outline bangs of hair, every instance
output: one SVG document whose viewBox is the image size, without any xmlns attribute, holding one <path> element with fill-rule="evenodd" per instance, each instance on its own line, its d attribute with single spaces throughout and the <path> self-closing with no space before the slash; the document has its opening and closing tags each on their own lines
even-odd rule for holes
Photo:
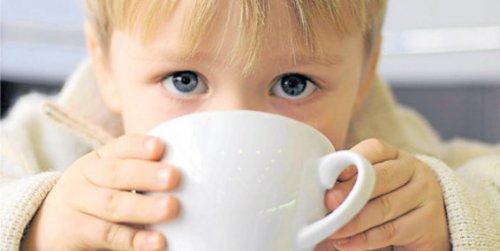
<svg viewBox="0 0 500 251">
<path fill-rule="evenodd" d="M 369 52 L 374 38 L 379 35 L 383 22 L 386 6 L 386 0 L 283 0 L 289 10 L 290 17 L 297 32 L 292 33 L 288 39 L 290 48 L 294 53 L 297 46 L 304 48 L 309 55 L 320 56 L 324 53 L 318 41 L 319 36 L 325 36 L 325 29 L 334 31 L 336 36 L 341 37 L 345 35 L 361 32 L 365 40 L 365 49 Z M 190 6 L 191 10 L 187 10 L 184 20 L 184 48 L 180 48 L 180 52 L 185 59 L 194 55 L 200 42 L 200 38 L 210 32 L 215 16 L 223 11 L 238 10 L 238 38 L 236 46 L 236 50 L 229 62 L 233 62 L 237 56 L 241 57 L 245 62 L 244 72 L 249 72 L 253 66 L 262 46 L 264 33 L 269 19 L 270 5 L 269 0 L 242 0 L 238 1 L 194 0 Z M 180 1 L 176 0 L 136 0 L 120 1 L 98 0 L 86 0 L 87 15 L 97 31 L 101 45 L 107 51 L 112 30 L 125 30 L 138 37 L 143 43 L 147 44 L 151 42 L 163 22 L 169 18 Z M 233 8 L 232 4 L 238 4 L 237 8 Z"/>
</svg>

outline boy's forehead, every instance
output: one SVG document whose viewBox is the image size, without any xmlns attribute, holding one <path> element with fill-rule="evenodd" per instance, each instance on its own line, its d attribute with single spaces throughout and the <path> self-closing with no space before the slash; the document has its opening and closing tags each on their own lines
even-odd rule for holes
<svg viewBox="0 0 500 251">
<path fill-rule="evenodd" d="M 217 52 L 215 51 L 206 49 L 202 46 L 198 47 L 194 53 L 189 56 L 183 54 L 176 50 L 176 47 L 162 45 L 164 46 L 153 47 L 143 47 L 144 49 L 139 52 L 138 58 L 149 59 L 156 61 L 164 61 L 182 63 L 194 61 L 210 64 L 230 64 L 225 55 L 230 54 L 230 51 L 223 49 Z M 261 53 L 257 60 L 257 65 L 259 61 L 272 62 L 275 64 L 286 65 L 307 65 L 318 64 L 326 66 L 331 66 L 341 64 L 344 60 L 343 50 L 339 50 L 337 54 L 337 50 L 330 50 L 329 52 L 322 55 L 314 55 L 298 52 L 294 52 L 290 50 L 281 50 L 270 53 Z M 245 63 L 245 58 L 236 56 L 236 62 Z"/>
<path fill-rule="evenodd" d="M 188 52 L 180 49 L 185 46 L 186 36 L 191 35 L 186 32 L 186 18 L 193 9 L 192 4 L 196 1 L 181 1 L 171 15 L 160 23 L 156 33 L 149 43 L 142 44 L 140 52 L 149 57 L 159 57 L 174 61 L 183 61 L 191 59 L 213 61 L 223 61 L 230 58 L 236 58 L 237 62 L 247 60 L 238 49 L 238 40 L 242 35 L 242 39 L 252 40 L 252 37 L 244 37 L 248 34 L 240 34 L 245 23 L 242 23 L 236 5 L 218 11 L 214 14 L 210 24 L 198 37 L 197 46 Z M 315 37 L 318 47 L 316 53 L 310 53 L 308 45 L 300 38 L 298 25 L 292 17 L 291 11 L 287 8 L 283 8 L 284 0 L 271 1 L 265 25 L 259 34 L 261 41 L 257 58 L 265 60 L 271 60 L 277 63 L 287 63 L 298 64 L 319 63 L 327 65 L 338 64 L 344 57 L 343 52 L 346 52 L 346 39 L 352 44 L 353 40 L 361 40 L 361 34 L 342 35 L 327 26 L 316 25 Z M 251 47 L 257 45 L 247 44 Z"/>
<path fill-rule="evenodd" d="M 140 53 L 144 56 L 158 60 L 165 60 L 173 62 L 183 62 L 195 60 L 200 62 L 224 64 L 229 62 L 229 58 L 235 57 L 237 62 L 245 62 L 246 58 L 240 54 L 234 55 L 236 50 L 234 40 L 234 34 L 227 33 L 222 37 L 216 33 L 211 33 L 202 40 L 192 53 L 187 54 L 178 49 L 182 46 L 183 38 L 179 28 L 175 32 L 169 31 L 159 35 L 149 44 L 138 44 Z M 304 44 L 298 44 L 286 43 L 282 37 L 276 34 L 264 35 L 264 39 L 268 40 L 262 47 L 258 56 L 257 61 L 270 61 L 280 64 L 300 65 L 309 64 L 313 64 L 334 65 L 339 64 L 358 46 L 360 51 L 362 50 L 361 38 L 354 37 L 332 40 L 320 44 L 322 52 L 321 54 L 310 54 Z M 140 43 L 136 39 L 136 43 Z"/>
</svg>

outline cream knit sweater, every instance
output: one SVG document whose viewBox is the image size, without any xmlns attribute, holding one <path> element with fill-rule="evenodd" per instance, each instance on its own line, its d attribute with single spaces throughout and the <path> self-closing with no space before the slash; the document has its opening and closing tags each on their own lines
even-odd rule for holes
<svg viewBox="0 0 500 251">
<path fill-rule="evenodd" d="M 61 172 L 76 159 L 98 146 L 123 133 L 120 118 L 106 109 L 100 97 L 89 64 L 86 60 L 73 74 L 59 94 L 54 96 L 30 94 L 20 98 L 7 117 L 1 123 L 0 212 L 0 250 L 18 250 L 25 228 L 52 187 L 56 182 Z M 407 150 L 426 163 L 435 171 L 442 188 L 453 249 L 458 250 L 500 250 L 500 144 L 492 145 L 458 139 L 446 142 L 442 141 L 425 119 L 416 112 L 396 103 L 388 86 L 382 80 L 377 80 L 373 85 L 370 93 L 362 109 L 351 122 L 348 137 L 347 148 L 364 139 L 373 137 L 382 139 L 402 149 Z"/>
</svg>

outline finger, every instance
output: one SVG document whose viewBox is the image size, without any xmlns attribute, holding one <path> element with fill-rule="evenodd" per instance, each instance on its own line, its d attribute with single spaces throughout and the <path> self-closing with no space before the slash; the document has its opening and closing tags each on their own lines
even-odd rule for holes
<svg viewBox="0 0 500 251">
<path fill-rule="evenodd" d="M 356 166 L 352 165 L 351 165 L 345 169 L 339 176 L 337 180 L 342 182 L 350 179 L 356 175 L 357 173 L 357 171 Z"/>
<path fill-rule="evenodd" d="M 424 194 L 420 191 L 425 188 L 425 182 L 413 181 L 402 187 L 392 192 L 373 199 L 346 225 L 329 237 L 331 239 L 338 239 L 356 235 L 374 227 L 378 226 L 395 219 L 421 206 L 424 200 Z"/>
<path fill-rule="evenodd" d="M 327 209 L 332 210 L 336 209 L 345 199 L 350 192 L 357 179 L 357 176 L 354 176 L 354 177 L 347 181 L 336 183 L 332 189 L 328 189 L 325 193 L 324 200 L 325 205 Z"/>
<path fill-rule="evenodd" d="M 337 250 L 334 244 L 334 240 L 326 239 L 320 243 L 315 247 L 314 251 L 333 251 Z"/>
<path fill-rule="evenodd" d="M 122 223 L 145 224 L 157 223 L 169 220 L 174 218 L 178 215 L 180 206 L 178 200 L 171 195 L 159 196 L 145 195 L 93 186 L 89 185 L 78 195 L 69 200 L 72 207 L 79 211 L 99 218 L 108 221 Z"/>
<path fill-rule="evenodd" d="M 92 183 L 98 186 L 112 188 L 112 189 L 150 191 L 170 191 L 178 185 L 180 178 L 180 173 L 174 166 L 156 161 L 152 161 L 133 159 L 124 159 L 109 158 L 102 159 L 95 165 L 87 165 L 83 170 L 83 175 Z"/>
<path fill-rule="evenodd" d="M 397 159 L 398 155 L 398 149 L 389 144 L 384 141 L 375 138 L 371 138 L 362 141 L 356 145 L 349 149 L 360 154 L 367 159 L 370 163 L 374 164 L 388 160 Z M 357 174 L 357 170 L 353 166 L 343 171 L 340 176 L 342 181 L 350 179 Z"/>
<path fill-rule="evenodd" d="M 79 224 L 81 227 L 82 238 L 89 249 L 99 249 L 122 250 L 164 250 L 166 246 L 165 237 L 159 233 L 138 229 L 120 224 L 111 223 L 88 215 L 82 214 L 83 218 L 82 222 Z"/>
<path fill-rule="evenodd" d="M 95 151 L 98 156 L 102 158 L 132 158 L 148 160 L 159 160 L 163 155 L 165 150 L 165 146 L 161 139 L 152 136 L 137 134 L 126 134 L 113 140 Z"/>
<path fill-rule="evenodd" d="M 409 182 L 414 177 L 417 164 L 413 156 L 405 151 L 399 150 L 398 159 L 390 160 L 376 164 L 374 167 L 376 174 L 376 179 L 374 189 L 371 198 L 375 198 L 384 194 L 389 193 L 403 186 Z"/>
<path fill-rule="evenodd" d="M 389 160 L 374 165 L 375 174 L 376 176 L 374 189 L 370 198 L 375 198 L 379 196 L 395 190 L 408 183 L 415 173 L 415 168 L 417 165 L 410 154 L 400 150 L 399 158 L 395 160 Z M 337 184 L 331 189 L 327 190 L 325 197 L 325 205 L 328 209 L 333 210 L 339 206 L 349 194 L 356 181 L 355 177 L 351 179 Z"/>
<path fill-rule="evenodd" d="M 393 159 L 397 159 L 398 155 L 398 149 L 382 140 L 378 139 L 373 139 L 368 139 L 361 142 L 350 149 L 360 154 L 366 158 L 370 163 L 374 164 L 385 161 Z"/>
<path fill-rule="evenodd" d="M 413 243 L 423 236 L 424 231 L 426 231 L 421 219 L 428 217 L 429 212 L 426 210 L 415 209 L 407 214 L 400 217 L 392 221 L 387 222 L 382 225 L 376 227 L 364 232 L 358 234 L 352 237 L 338 240 L 334 242 L 336 247 L 341 250 L 370 250 L 377 249 L 393 245 L 404 245 L 408 243 Z M 406 231 L 410 229 L 415 231 Z"/>
</svg>

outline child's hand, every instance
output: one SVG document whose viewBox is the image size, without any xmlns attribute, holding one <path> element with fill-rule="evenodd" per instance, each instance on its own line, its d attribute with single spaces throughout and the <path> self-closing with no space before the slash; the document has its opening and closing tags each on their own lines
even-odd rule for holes
<svg viewBox="0 0 500 251">
<path fill-rule="evenodd" d="M 317 247 L 318 251 L 330 250 L 334 247 L 340 250 L 370 250 L 393 246 L 399 250 L 449 250 L 450 248 L 445 211 L 440 186 L 432 170 L 419 160 L 408 153 L 379 140 L 369 139 L 358 144 L 351 149 L 361 154 L 373 164 L 376 174 L 376 181 L 374 190 L 370 200 L 355 218 Z M 356 168 L 350 167 L 343 172 L 339 178 L 339 183 L 325 193 L 325 204 L 330 211 L 338 207 L 350 191 L 356 179 Z"/>
<path fill-rule="evenodd" d="M 168 191 L 177 186 L 180 174 L 177 170 L 158 161 L 162 157 L 165 147 L 159 139 L 143 135 L 125 135 L 114 140 L 101 148 L 86 155 L 77 160 L 68 168 L 48 195 L 34 219 L 23 244 L 23 249 L 32 250 L 78 250 L 82 249 L 141 250 L 161 250 L 165 248 L 165 237 L 159 233 L 143 230 L 142 224 L 156 223 L 168 220 L 177 216 L 179 209 L 178 201 L 171 196 L 153 196 L 130 192 L 131 190 L 148 191 Z"/>
</svg>

